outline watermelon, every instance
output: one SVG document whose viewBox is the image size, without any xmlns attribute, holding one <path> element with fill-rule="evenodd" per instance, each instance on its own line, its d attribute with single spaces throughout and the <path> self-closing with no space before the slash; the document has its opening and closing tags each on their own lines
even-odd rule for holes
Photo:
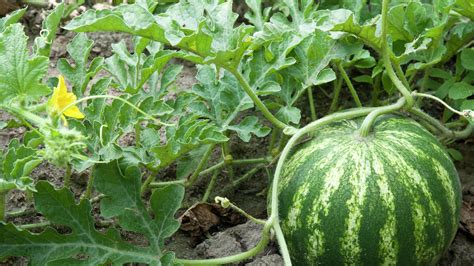
<svg viewBox="0 0 474 266">
<path fill-rule="evenodd" d="M 358 131 L 363 119 L 338 122 L 318 129 L 310 140 L 295 147 L 285 163 L 279 185 L 279 209 L 281 225 L 294 265 L 342 265 L 346 264 L 367 265 L 430 265 L 436 263 L 451 243 L 455 235 L 460 217 L 461 194 L 458 175 L 450 158 L 436 138 L 412 119 L 390 115 L 378 118 L 369 137 L 360 137 Z"/>
</svg>

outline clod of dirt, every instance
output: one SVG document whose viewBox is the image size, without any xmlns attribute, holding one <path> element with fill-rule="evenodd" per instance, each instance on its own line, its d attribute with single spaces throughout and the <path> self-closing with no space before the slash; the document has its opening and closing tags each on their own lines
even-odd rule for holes
<svg viewBox="0 0 474 266">
<path fill-rule="evenodd" d="M 281 256 L 277 254 L 270 254 L 272 255 L 267 255 L 260 258 L 258 258 L 254 261 L 247 264 L 245 265 L 248 266 L 277 266 L 284 265 L 283 262 L 283 260 Z"/>
<path fill-rule="evenodd" d="M 474 245 L 472 245 L 470 240 L 462 233 L 458 232 L 454 241 L 451 245 L 448 252 L 442 258 L 438 265 L 441 266 L 448 266 L 456 265 L 454 266 L 469 265 L 473 265 L 472 263 L 474 260 Z"/>
<path fill-rule="evenodd" d="M 244 222 L 245 218 L 241 215 L 231 209 L 227 209 L 223 208 L 218 204 L 201 203 L 197 203 L 190 207 L 179 219 L 181 222 L 181 230 L 185 231 L 191 234 L 191 236 L 201 236 L 212 228 L 218 225 L 224 224 L 225 225 L 235 225 Z"/>
<path fill-rule="evenodd" d="M 11 0 L 0 0 L 0 16 L 3 16 L 15 10 L 20 8 L 19 4 L 15 1 Z"/>
<path fill-rule="evenodd" d="M 474 238 L 474 198 L 466 196 L 465 196 L 463 200 L 461 210 L 461 214 L 460 229 L 464 231 L 470 238 Z M 465 200 L 469 198 L 473 199 L 471 200 Z"/>
<path fill-rule="evenodd" d="M 215 258 L 233 255 L 246 251 L 256 246 L 261 238 L 262 226 L 251 221 L 249 221 L 244 224 L 241 224 L 218 233 L 196 246 L 196 250 L 200 257 L 209 258 Z M 250 265 L 282 265 L 282 263 L 272 263 L 279 260 L 276 258 L 280 256 L 276 254 L 276 248 L 269 244 L 266 248 Z M 277 255 L 271 257 L 271 255 Z"/>
</svg>

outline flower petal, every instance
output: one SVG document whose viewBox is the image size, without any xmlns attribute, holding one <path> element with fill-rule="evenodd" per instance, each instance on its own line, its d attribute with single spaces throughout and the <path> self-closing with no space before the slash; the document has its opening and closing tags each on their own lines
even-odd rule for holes
<svg viewBox="0 0 474 266">
<path fill-rule="evenodd" d="M 70 117 L 78 119 L 83 119 L 85 117 L 83 113 L 81 112 L 77 106 L 73 106 L 69 108 L 63 113 L 63 114 L 68 117 Z"/>
</svg>

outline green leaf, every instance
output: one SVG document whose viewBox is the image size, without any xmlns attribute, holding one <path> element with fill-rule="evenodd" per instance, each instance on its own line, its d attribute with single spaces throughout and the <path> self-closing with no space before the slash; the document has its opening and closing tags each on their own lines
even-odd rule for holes
<svg viewBox="0 0 474 266">
<path fill-rule="evenodd" d="M 179 207 L 184 194 L 184 188 L 180 186 L 168 186 L 154 191 L 151 197 L 151 208 L 155 218 L 151 218 L 140 198 L 139 190 L 140 186 L 140 174 L 137 168 L 127 168 L 123 170 L 125 174 L 118 170 L 116 163 L 101 165 L 94 175 L 100 180 L 94 182 L 98 190 L 105 193 L 105 197 L 101 202 L 102 215 L 117 217 L 121 226 L 128 229 L 136 229 L 136 233 L 141 233 L 149 240 L 149 245 L 144 247 L 133 245 L 122 239 L 117 229 L 110 229 L 100 232 L 95 229 L 93 217 L 91 215 L 92 208 L 88 200 L 83 200 L 77 205 L 71 192 L 67 189 L 55 190 L 53 186 L 41 180 L 36 187 L 38 192 L 34 194 L 36 207 L 51 223 L 62 225 L 71 229 L 71 233 L 62 235 L 50 227 L 38 235 L 24 230 L 19 230 L 12 224 L 0 224 L 0 257 L 13 256 L 27 256 L 33 265 L 45 265 L 49 264 L 62 265 L 66 264 L 83 265 L 95 265 L 109 263 L 120 265 L 128 263 L 144 263 L 152 265 L 160 265 L 165 261 L 170 262 L 173 258 L 173 254 L 162 250 L 164 238 L 168 237 L 178 229 L 179 224 L 174 218 L 174 214 Z"/>
<path fill-rule="evenodd" d="M 97 190 L 107 196 L 101 202 L 101 215 L 106 218 L 110 218 L 117 217 L 120 226 L 127 230 L 143 234 L 147 237 L 150 242 L 150 250 L 160 255 L 160 250 L 164 244 L 164 239 L 172 235 L 179 227 L 179 222 L 174 219 L 174 214 L 180 206 L 184 193 L 184 188 L 181 186 L 170 186 L 154 191 L 150 200 L 155 217 L 153 221 L 141 199 L 140 189 L 141 185 L 141 173 L 138 167 L 131 166 L 124 169 L 119 168 L 117 162 L 112 162 L 107 164 L 100 164 L 94 168 L 94 185 Z"/>
<path fill-rule="evenodd" d="M 30 57 L 27 46 L 27 37 L 23 31 L 23 27 L 19 24 L 14 24 L 7 27 L 0 35 L 0 104 L 15 97 L 18 97 L 30 100 L 37 100 L 41 97 L 49 94 L 50 90 L 47 86 L 41 83 L 41 80 L 46 73 L 48 66 L 48 58 L 43 56 L 36 56 Z"/>
<path fill-rule="evenodd" d="M 458 161 L 462 161 L 463 159 L 462 153 L 459 150 L 451 148 L 448 148 L 447 150 L 449 154 L 454 160 Z"/>
<path fill-rule="evenodd" d="M 303 85 L 302 90 L 310 86 L 317 85 L 334 80 L 335 79 L 335 75 L 333 71 L 326 68 L 332 59 L 336 57 L 336 51 L 337 47 L 335 41 L 326 33 L 317 29 L 312 35 L 304 39 L 294 50 L 294 57 L 297 61 L 297 63 L 290 66 L 287 70 L 290 75 Z"/>
<path fill-rule="evenodd" d="M 463 82 L 457 82 L 452 85 L 452 86 L 449 91 L 449 97 L 454 100 L 465 99 L 474 94 L 474 86 L 468 84 Z"/>
<path fill-rule="evenodd" d="M 411 42 L 417 38 L 425 29 L 430 27 L 430 21 L 431 23 L 430 15 L 433 16 L 432 14 L 429 14 L 424 5 L 416 1 L 412 1 L 407 4 L 403 4 L 397 5 L 393 7 L 389 10 L 387 19 L 389 24 L 388 29 L 390 35 L 393 41 L 401 40 L 405 42 Z"/>
<path fill-rule="evenodd" d="M 461 105 L 460 109 L 463 110 L 474 110 L 474 100 L 464 100 Z"/>
<path fill-rule="evenodd" d="M 471 0 L 456 0 L 454 10 L 467 17 L 472 21 L 474 21 L 474 5 Z"/>
<path fill-rule="evenodd" d="M 50 56 L 51 47 L 56 35 L 62 16 L 64 12 L 64 4 L 62 3 L 55 7 L 55 8 L 45 19 L 42 24 L 42 30 L 37 38 L 35 38 L 34 45 L 33 49 L 37 55 L 40 55 L 48 57 Z"/>
<path fill-rule="evenodd" d="M 243 119 L 240 123 L 236 125 L 230 126 L 227 128 L 230 130 L 236 131 L 241 140 L 245 142 L 249 142 L 251 137 L 251 133 L 258 137 L 264 137 L 270 133 L 271 129 L 262 125 L 258 123 L 258 118 L 254 116 L 248 116 Z"/>
<path fill-rule="evenodd" d="M 42 161 L 36 153 L 36 149 L 21 145 L 17 139 L 13 139 L 10 143 L 3 156 L 2 154 L 0 183 L 0 191 L 6 187 L 14 188 L 22 190 L 34 190 L 32 185 L 33 181 L 28 177 L 30 174 Z"/>
<path fill-rule="evenodd" d="M 227 71 L 221 71 L 221 76 L 217 77 L 215 69 L 209 66 L 203 66 L 198 68 L 198 72 L 196 78 L 200 83 L 193 85 L 192 92 L 197 95 L 203 100 L 207 102 L 207 106 L 198 104 L 192 106 L 194 111 L 198 111 L 203 114 L 207 114 L 207 117 L 212 118 L 218 126 L 225 130 L 228 125 L 235 119 L 238 113 L 253 107 L 253 103 L 249 96 L 245 94 L 245 93 L 234 76 Z"/>
<path fill-rule="evenodd" d="M 208 62 L 226 64 L 234 68 L 239 64 L 244 53 L 251 43 L 245 40 L 254 28 L 243 24 L 235 28 L 233 27 L 238 15 L 232 12 L 232 2 L 226 2 L 219 4 L 214 1 L 205 2 L 194 0 L 189 1 L 181 1 L 169 7 L 165 13 L 155 16 L 140 4 L 122 5 L 110 10 L 95 11 L 90 10 L 72 20 L 65 29 L 83 32 L 108 31 L 117 31 L 129 33 L 163 43 L 172 45 L 193 53 Z"/>
<path fill-rule="evenodd" d="M 76 35 L 72 42 L 68 44 L 67 49 L 68 53 L 75 63 L 71 65 L 66 59 L 62 58 L 58 60 L 58 68 L 68 81 L 69 80 L 73 85 L 73 91 L 78 97 L 82 96 L 90 80 L 102 69 L 104 61 L 103 57 L 95 57 L 88 66 L 90 52 L 94 43 L 85 34 L 81 33 Z"/>
<path fill-rule="evenodd" d="M 301 112 L 298 108 L 290 106 L 284 106 L 277 112 L 276 117 L 278 118 L 285 123 L 289 124 L 290 122 L 296 124 L 298 124 L 301 118 Z"/>
<path fill-rule="evenodd" d="M 217 126 L 205 120 L 202 120 L 195 116 L 187 116 L 189 117 L 182 118 L 177 126 L 167 128 L 167 141 L 165 145 L 158 145 L 147 149 L 160 161 L 160 167 L 162 168 L 167 166 L 185 154 L 198 147 L 203 145 L 220 143 L 228 141 L 228 139 Z"/>
<path fill-rule="evenodd" d="M 188 177 L 196 170 L 196 166 L 199 164 L 207 150 L 209 149 L 210 145 L 204 145 L 202 146 L 192 150 L 187 154 L 178 159 L 176 169 L 176 177 L 179 181 L 179 179 L 184 179 Z"/>
<path fill-rule="evenodd" d="M 2 18 L 0 18 L 0 33 L 5 30 L 5 28 L 9 26 L 10 25 L 17 23 L 22 18 L 25 13 L 27 9 L 28 8 L 22 8 L 24 9 L 20 9 L 16 10 L 13 12 Z"/>
<path fill-rule="evenodd" d="M 271 6 L 264 9 L 262 9 L 262 0 L 245 0 L 246 3 L 249 8 L 249 12 L 245 13 L 245 18 L 255 26 L 258 31 L 262 30 L 263 28 L 264 23 L 268 20 L 269 14 L 271 10 Z"/>
<path fill-rule="evenodd" d="M 336 9 L 338 10 L 327 11 L 329 10 L 318 11 L 318 28 L 325 31 L 339 31 L 351 34 L 357 37 L 380 54 L 381 51 L 381 40 L 380 36 L 381 32 L 381 20 L 379 16 L 376 17 L 362 25 L 358 23 L 355 14 L 349 10 L 343 9 Z"/>
<path fill-rule="evenodd" d="M 474 48 L 466 48 L 461 51 L 461 60 L 462 66 L 466 69 L 470 70 L 474 70 Z"/>
</svg>

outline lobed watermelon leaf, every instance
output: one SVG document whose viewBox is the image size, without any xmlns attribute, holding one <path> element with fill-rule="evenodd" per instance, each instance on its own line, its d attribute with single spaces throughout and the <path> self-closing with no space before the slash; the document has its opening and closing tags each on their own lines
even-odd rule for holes
<svg viewBox="0 0 474 266">
<path fill-rule="evenodd" d="M 0 33 L 0 81 L 0 103 L 5 103 L 6 101 L 16 97 L 29 100 L 37 100 L 41 97 L 50 94 L 50 89 L 40 82 L 46 73 L 49 61 L 47 57 L 35 55 L 30 57 L 27 45 L 28 39 L 23 30 L 23 26 L 19 24 L 14 24 L 7 27 L 4 31 Z"/>
<path fill-rule="evenodd" d="M 62 3 L 55 7 L 55 8 L 43 21 L 42 26 L 42 30 L 40 34 L 34 41 L 34 45 L 33 49 L 37 55 L 49 57 L 50 55 L 52 44 L 56 36 L 56 34 L 64 12 L 64 3 Z"/>
<path fill-rule="evenodd" d="M 102 68 L 104 63 L 104 58 L 100 57 L 95 58 L 88 64 L 89 60 L 88 59 L 94 42 L 87 37 L 84 33 L 75 36 L 71 43 L 68 44 L 67 49 L 68 53 L 74 62 L 73 64 L 69 63 L 66 59 L 62 58 L 58 60 L 58 68 L 65 78 L 71 82 L 73 86 L 72 90 L 76 96 L 81 97 L 84 93 L 89 82 Z"/>
<path fill-rule="evenodd" d="M 36 207 L 51 223 L 68 227 L 73 231 L 69 234 L 60 234 L 56 230 L 49 228 L 38 234 L 18 229 L 12 224 L 6 224 L 0 223 L 0 258 L 7 256 L 25 256 L 29 258 L 32 265 L 62 265 L 66 264 L 85 265 L 94 265 L 108 263 L 115 265 L 121 265 L 125 263 L 146 263 L 152 265 L 171 265 L 175 254 L 163 250 L 164 239 L 168 237 L 178 229 L 179 223 L 173 216 L 179 207 L 184 194 L 184 188 L 180 186 L 168 186 L 154 191 L 151 197 L 151 210 L 154 220 L 140 198 L 140 171 L 137 167 L 127 166 L 120 168 L 116 162 L 111 163 L 97 166 L 94 172 L 95 180 L 94 184 L 98 191 L 104 193 L 105 197 L 101 201 L 101 216 L 108 218 L 117 218 L 119 225 L 123 228 L 143 235 L 148 241 L 148 246 L 136 246 L 122 239 L 118 231 L 112 228 L 102 232 L 97 231 L 91 212 L 91 205 L 88 200 L 81 200 L 77 205 L 71 192 L 65 188 L 57 190 L 47 182 L 41 181 L 36 186 L 37 191 L 34 195 Z"/>
</svg>

